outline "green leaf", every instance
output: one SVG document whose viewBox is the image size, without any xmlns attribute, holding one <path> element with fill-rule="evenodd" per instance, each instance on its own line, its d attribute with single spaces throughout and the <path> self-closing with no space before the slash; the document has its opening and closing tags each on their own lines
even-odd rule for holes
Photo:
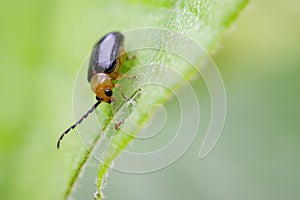
<svg viewBox="0 0 300 200">
<path fill-rule="evenodd" d="M 78 168 L 74 172 L 66 191 L 66 198 L 85 199 L 95 194 L 95 199 L 104 199 L 102 192 L 105 185 L 105 180 L 108 174 L 108 171 L 113 162 L 134 138 L 149 120 L 149 111 L 157 104 L 162 104 L 172 97 L 169 89 L 176 90 L 184 85 L 187 80 L 195 76 L 197 72 L 190 67 L 170 55 L 166 50 L 172 51 L 180 45 L 180 39 L 176 40 L 168 40 L 169 35 L 167 34 L 158 39 L 157 46 L 163 46 L 165 50 L 159 49 L 152 50 L 151 52 L 130 52 L 129 56 L 137 54 L 137 58 L 126 62 L 122 72 L 139 76 L 134 80 L 121 80 L 122 90 L 124 90 L 125 94 L 131 97 L 131 101 L 127 102 L 122 101 L 122 97 L 116 93 L 117 105 L 115 106 L 104 104 L 100 106 L 99 121 L 101 128 L 101 134 L 97 134 L 87 146 L 88 150 L 78 164 Z M 201 45 L 211 53 L 216 47 L 222 35 L 246 5 L 249 0 L 193 0 L 187 1 L 181 0 L 175 1 L 167 0 L 165 1 L 145 1 L 141 6 L 147 11 L 139 14 L 141 15 L 132 17 L 143 18 L 145 27 L 149 24 L 163 29 L 167 31 L 170 30 L 187 37 L 191 38 Z M 178 79 L 170 76 L 161 65 L 169 66 L 180 73 L 182 77 Z M 159 87 L 155 85 L 147 84 L 155 79 L 162 80 L 167 80 L 168 88 Z M 130 39 L 131 32 L 125 33 L 125 48 L 127 49 L 134 41 Z M 115 122 L 121 121 L 125 120 L 118 131 L 114 129 Z M 133 120 L 135 124 L 128 122 L 128 118 Z M 129 6 L 132 2 L 139 3 L 137 1 L 128 1 Z M 149 30 L 148 34 L 156 34 Z M 96 179 L 96 187 L 93 186 Z M 141 65 L 145 67 L 135 67 Z M 101 160 L 100 165 L 98 160 Z"/>
</svg>

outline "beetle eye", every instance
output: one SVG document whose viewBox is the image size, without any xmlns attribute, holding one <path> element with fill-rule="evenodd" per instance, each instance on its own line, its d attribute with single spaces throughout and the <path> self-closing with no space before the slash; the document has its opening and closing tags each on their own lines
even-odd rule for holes
<svg viewBox="0 0 300 200">
<path fill-rule="evenodd" d="M 108 89 L 106 89 L 104 93 L 105 93 L 106 96 L 111 97 L 113 93 L 112 90 Z"/>
</svg>

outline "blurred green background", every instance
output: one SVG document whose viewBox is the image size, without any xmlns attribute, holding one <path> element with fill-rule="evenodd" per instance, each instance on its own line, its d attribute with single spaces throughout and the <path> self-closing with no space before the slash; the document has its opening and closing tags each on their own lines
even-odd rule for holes
<svg viewBox="0 0 300 200">
<path fill-rule="evenodd" d="M 198 137 L 184 156 L 170 167 L 155 173 L 136 175 L 125 174 L 114 171 L 110 171 L 109 182 L 105 192 L 109 199 L 271 199 L 300 199 L 299 187 L 300 183 L 300 122 L 300 86 L 299 82 L 300 68 L 300 26 L 299 1 L 293 0 L 281 1 L 253 0 L 222 41 L 222 46 L 214 57 L 224 79 L 228 101 L 228 109 L 226 122 L 223 133 L 214 151 L 205 160 L 198 160 L 198 152 L 201 141 Z M 129 4 L 130 1 L 47 1 L 29 0 L 31 1 L 1 1 L 0 6 L 0 20 L 1 24 L 0 39 L 0 62 L 1 66 L 0 81 L 1 92 L 0 139 L 0 199 L 61 199 L 70 175 L 83 148 L 76 137 L 69 137 L 64 143 L 64 149 L 57 152 L 55 145 L 58 135 L 72 120 L 72 87 L 78 68 L 89 52 L 91 47 L 98 37 L 112 30 L 125 30 L 145 25 L 142 18 L 135 18 L 147 10 L 142 3 L 155 4 L 148 2 Z"/>
</svg>

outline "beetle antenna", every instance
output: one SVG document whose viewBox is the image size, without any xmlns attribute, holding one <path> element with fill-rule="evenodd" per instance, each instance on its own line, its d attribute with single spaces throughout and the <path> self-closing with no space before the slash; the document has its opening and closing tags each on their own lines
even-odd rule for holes
<svg viewBox="0 0 300 200">
<path fill-rule="evenodd" d="M 83 119 L 87 118 L 89 114 L 90 114 L 97 108 L 100 103 L 101 103 L 102 99 L 98 99 L 98 101 L 94 104 L 92 108 L 85 113 L 76 123 L 71 126 L 66 130 L 62 133 L 58 140 L 57 145 L 57 149 L 59 149 L 61 140 L 62 140 L 65 135 L 72 129 L 73 129 L 83 121 Z"/>
</svg>

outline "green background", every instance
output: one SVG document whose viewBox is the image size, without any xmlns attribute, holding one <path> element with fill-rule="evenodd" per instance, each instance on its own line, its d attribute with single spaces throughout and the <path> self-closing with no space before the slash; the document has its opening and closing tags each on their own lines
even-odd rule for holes
<svg viewBox="0 0 300 200">
<path fill-rule="evenodd" d="M 294 199 L 300 198 L 299 188 L 300 182 L 300 165 L 299 152 L 300 86 L 299 82 L 300 68 L 300 43 L 299 36 L 300 30 L 299 1 L 291 0 L 281 2 L 253 0 L 224 38 L 217 54 L 213 57 L 224 79 L 228 101 L 226 124 L 220 140 L 210 156 L 203 160 L 198 160 L 198 152 L 201 141 L 198 137 L 192 146 L 182 158 L 168 168 L 154 173 L 139 175 L 132 175 L 111 171 L 105 193 L 108 199 Z M 0 113 L 0 199 L 61 199 L 66 187 L 71 171 L 76 165 L 83 148 L 75 134 L 64 141 L 64 149 L 58 152 L 55 147 L 58 135 L 72 120 L 72 100 L 73 84 L 78 68 L 89 52 L 92 45 L 101 35 L 113 30 L 125 30 L 145 26 L 142 15 L 148 11 L 144 5 L 155 7 L 155 3 L 151 2 L 109 1 L 42 1 L 32 0 L 0 2 L 0 63 L 1 67 L 0 82 L 1 92 Z"/>
</svg>

